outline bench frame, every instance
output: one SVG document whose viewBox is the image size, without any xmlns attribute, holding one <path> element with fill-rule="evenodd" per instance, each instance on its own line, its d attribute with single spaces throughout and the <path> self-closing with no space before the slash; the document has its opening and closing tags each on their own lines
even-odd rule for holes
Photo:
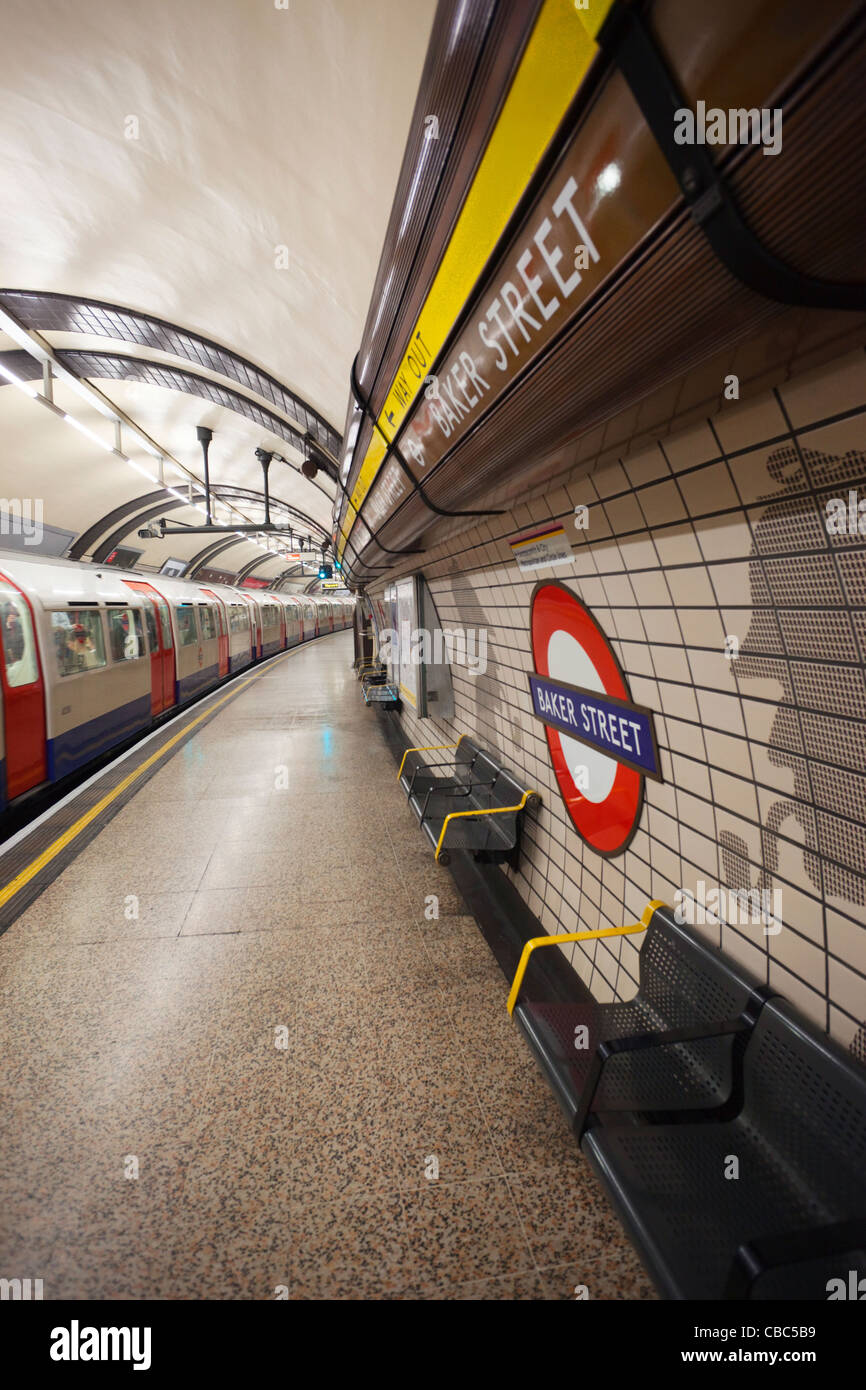
<svg viewBox="0 0 866 1390">
<path fill-rule="evenodd" d="M 774 1001 L 764 1016 L 769 1026 L 797 1026 L 797 1012 L 772 987 L 749 983 L 749 977 L 739 982 L 749 988 L 740 1014 L 735 1018 L 603 1040 L 595 1050 L 575 1108 L 574 1092 L 565 1106 L 566 1082 L 557 1085 L 557 1073 L 545 1064 L 544 1073 L 571 1120 L 572 1129 L 585 1152 L 611 1198 L 656 1284 L 667 1298 L 688 1298 L 687 1265 L 673 1281 L 673 1266 L 665 1266 L 664 1243 L 653 1245 L 648 1236 L 640 1237 L 643 1228 L 637 1216 L 642 1188 L 632 1189 L 625 1173 L 607 1172 L 604 1158 L 606 1137 L 608 1152 L 617 1154 L 617 1132 L 632 1130 L 660 1133 L 684 1125 L 700 1130 L 737 1121 L 749 1103 L 745 1076 L 757 1042 L 756 1026 L 767 1002 Z M 730 1093 L 721 1102 L 694 1108 L 650 1109 L 631 1106 L 591 1111 L 606 1062 L 624 1052 L 733 1036 Z M 866 1247 L 866 1219 L 857 1211 L 848 1218 L 810 1228 L 781 1229 L 743 1241 L 743 1231 L 732 1230 L 730 1262 L 718 1298 L 739 1301 L 750 1300 L 762 1275 L 825 1258 L 858 1252 L 861 1265 Z M 508 1013 L 513 1017 L 531 955 L 538 947 L 635 934 L 648 929 L 656 911 L 666 904 L 656 901 L 648 903 L 639 924 L 535 938 L 526 941 L 508 998 Z M 518 1019 L 532 1051 L 545 1058 L 547 1050 L 532 1026 L 532 1018 L 521 1010 Z M 814 1030 L 801 1023 L 800 1030 L 807 1042 L 812 1038 L 827 1057 L 833 1049 L 823 1047 Z M 788 1151 L 783 1142 L 778 1151 L 783 1157 Z M 618 1150 L 628 1158 L 629 1148 Z"/>
<path fill-rule="evenodd" d="M 716 1022 L 636 1034 L 603 1040 L 597 1045 L 571 1124 L 578 1142 L 586 1130 L 596 1124 L 634 1124 L 721 1123 L 740 1112 L 743 1082 L 741 1064 L 744 1047 L 766 1001 L 778 993 L 768 986 L 756 986 L 749 994 L 739 1015 Z M 628 1052 L 721 1038 L 735 1036 L 732 1087 L 728 1098 L 716 1106 L 647 1110 L 630 1107 L 593 1112 L 593 1104 L 603 1077 L 604 1066 L 612 1057 Z M 667 906 L 662 900 L 652 900 L 646 906 L 639 923 L 618 928 L 606 928 L 531 939 L 525 944 L 507 1002 L 508 1014 L 513 1017 L 523 979 L 533 951 L 539 947 L 641 933 L 647 930 L 656 911 Z M 521 1026 L 527 1033 L 527 1025 L 521 1021 Z"/>
<path fill-rule="evenodd" d="M 419 763 L 413 770 L 407 786 L 403 775 L 407 758 L 412 754 L 459 749 L 465 738 L 475 750 L 475 755 L 468 764 L 470 773 L 479 757 L 483 757 L 497 772 L 490 782 L 472 782 L 471 777 L 468 783 L 446 783 L 446 779 L 441 779 L 441 785 L 436 785 L 437 780 L 434 776 L 420 808 L 419 822 L 422 827 L 427 819 L 427 808 L 430 798 L 434 793 L 441 796 L 470 797 L 474 790 L 483 787 L 494 787 L 500 775 L 504 775 L 520 794 L 520 801 L 506 806 L 480 807 L 446 813 L 434 849 L 434 861 L 444 865 L 450 861 L 450 849 L 444 845 L 450 823 L 461 818 L 478 818 L 509 814 L 519 815 L 535 800 L 540 801 L 539 794 L 532 789 L 521 790 L 516 780 L 508 770 L 497 765 L 485 750 L 461 734 L 455 743 L 408 748 L 403 752 L 396 778 L 406 787 L 408 801 L 412 800 L 416 776 L 430 776 L 432 769 L 450 767 L 457 757 L 447 762 Z M 518 821 L 514 847 L 506 854 L 507 861 L 515 867 L 519 850 L 520 830 Z M 489 855 L 501 856 L 502 851 L 476 850 L 476 857 L 482 859 Z"/>
</svg>

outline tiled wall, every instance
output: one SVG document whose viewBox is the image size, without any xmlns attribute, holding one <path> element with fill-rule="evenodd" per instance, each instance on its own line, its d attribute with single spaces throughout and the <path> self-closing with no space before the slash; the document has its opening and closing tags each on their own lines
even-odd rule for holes
<svg viewBox="0 0 866 1390">
<path fill-rule="evenodd" d="M 762 926 L 716 925 L 699 930 L 797 1003 L 815 1021 L 866 1061 L 866 596 L 866 535 L 828 534 L 825 501 L 858 490 L 866 512 L 866 354 L 860 350 L 753 399 L 725 403 L 681 432 L 532 496 L 505 516 L 491 519 L 427 552 L 423 568 L 443 625 L 487 628 L 489 665 L 482 676 L 454 666 L 454 723 L 403 716 L 412 743 L 434 743 L 467 732 L 494 748 L 543 795 L 543 808 L 529 831 L 517 886 L 550 933 L 634 922 L 650 897 L 673 902 L 676 890 L 707 886 L 781 888 L 783 930 L 768 936 Z M 528 690 L 530 597 L 536 582 L 547 577 L 568 584 L 592 612 L 615 649 L 635 701 L 653 708 L 665 781 L 648 781 L 639 828 L 624 854 L 605 861 L 583 844 L 567 815 L 550 766 L 543 727 L 531 716 Z M 577 971 L 599 999 L 628 998 L 635 990 L 638 946 L 623 939 L 567 948 Z M 574 543 L 574 566 L 521 574 L 507 545 L 510 536 L 553 517 L 563 518 Z M 575 531 L 573 513 L 578 502 L 590 506 L 589 530 Z M 728 636 L 740 641 L 736 660 L 724 655 Z"/>
</svg>

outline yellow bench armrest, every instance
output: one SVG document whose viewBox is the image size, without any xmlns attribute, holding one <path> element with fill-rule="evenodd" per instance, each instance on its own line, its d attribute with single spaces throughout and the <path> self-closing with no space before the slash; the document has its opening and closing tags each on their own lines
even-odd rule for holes
<svg viewBox="0 0 866 1390">
<path fill-rule="evenodd" d="M 479 816 L 485 816 L 518 811 L 523 809 L 528 798 L 536 794 L 533 790 L 529 790 L 524 793 L 520 803 L 513 806 L 479 809 L 450 813 L 445 818 L 437 845 L 434 858 L 438 861 L 447 827 L 451 820 L 462 817 Z"/>
<path fill-rule="evenodd" d="M 404 764 L 408 754 L 412 752 L 429 751 L 440 751 L 445 749 L 458 748 L 464 736 L 463 733 L 455 744 L 434 745 L 418 748 L 407 748 L 404 753 L 397 775 L 398 781 L 402 773 Z"/>
<path fill-rule="evenodd" d="M 508 1014 L 512 1015 L 518 997 L 521 984 L 533 950 L 539 947 L 569 943 L 614 936 L 620 936 L 642 932 L 646 930 L 655 911 L 665 905 L 660 899 L 649 902 L 643 912 L 641 922 L 632 925 L 534 938 L 526 942 L 524 947 L 507 1002 Z"/>
</svg>

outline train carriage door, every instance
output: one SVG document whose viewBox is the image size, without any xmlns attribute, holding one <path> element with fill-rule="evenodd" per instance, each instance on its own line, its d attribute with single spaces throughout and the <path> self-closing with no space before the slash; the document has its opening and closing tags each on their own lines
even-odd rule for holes
<svg viewBox="0 0 866 1390">
<path fill-rule="evenodd" d="M 222 599 L 211 590 L 202 587 L 202 592 L 215 602 L 218 639 L 218 651 L 219 673 L 220 678 L 228 674 L 229 666 L 229 645 L 228 624 L 226 607 Z"/>
<path fill-rule="evenodd" d="M 167 602 L 150 584 L 140 581 L 124 580 L 125 586 L 149 599 L 152 608 L 145 614 L 149 637 L 153 635 L 150 618 L 155 614 L 158 621 L 152 625 L 158 629 L 158 643 L 151 648 L 152 714 L 159 714 L 176 704 L 175 679 L 175 656 L 169 608 Z"/>
<path fill-rule="evenodd" d="M 177 697 L 175 671 L 175 653 L 170 611 L 167 601 L 160 594 L 155 600 L 158 612 L 163 649 L 163 692 L 164 708 L 169 708 L 175 704 Z"/>
<path fill-rule="evenodd" d="M 9 580 L 0 575 L 0 610 L 2 654 L 0 673 L 2 684 L 6 758 L 5 769 L 7 799 L 11 800 L 47 779 L 45 691 L 36 639 L 32 610 L 28 598 Z"/>
<path fill-rule="evenodd" d="M 246 612 L 249 627 L 250 647 L 250 658 L 254 662 L 260 654 L 259 643 L 258 610 L 258 606 L 249 600 L 245 598 L 243 606 Z"/>
<path fill-rule="evenodd" d="M 145 625 L 147 630 L 151 662 L 151 709 L 153 715 L 159 715 L 164 709 L 163 674 L 163 657 L 155 604 L 148 600 L 143 609 Z"/>
</svg>

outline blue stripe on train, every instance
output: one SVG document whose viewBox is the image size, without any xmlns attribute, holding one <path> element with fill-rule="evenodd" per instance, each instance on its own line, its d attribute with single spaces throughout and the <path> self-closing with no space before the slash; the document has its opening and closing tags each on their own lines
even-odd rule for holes
<svg viewBox="0 0 866 1390">
<path fill-rule="evenodd" d="M 75 727 L 47 742 L 48 781 L 54 781 L 71 773 L 125 739 L 149 725 L 151 721 L 151 697 L 150 692 L 118 708 Z"/>
<path fill-rule="evenodd" d="M 219 678 L 219 672 L 218 663 L 208 667 L 197 670 L 182 678 L 177 684 L 178 702 L 182 703 L 192 698 L 204 689 L 216 684 Z"/>
</svg>

